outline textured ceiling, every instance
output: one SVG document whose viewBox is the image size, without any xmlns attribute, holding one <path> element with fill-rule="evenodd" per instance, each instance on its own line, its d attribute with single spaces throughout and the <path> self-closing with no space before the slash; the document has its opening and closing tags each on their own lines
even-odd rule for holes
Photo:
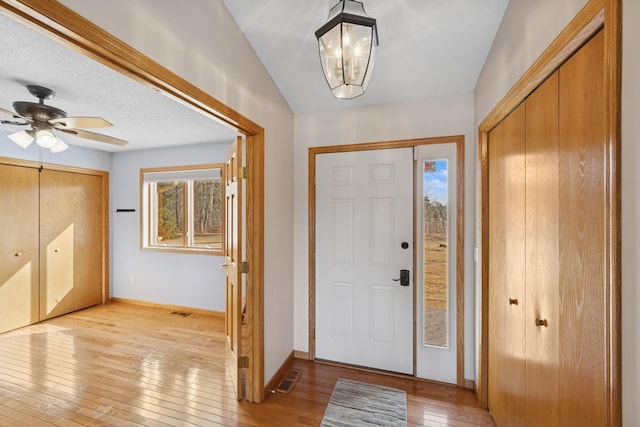
<svg viewBox="0 0 640 427">
<path fill-rule="evenodd" d="M 338 100 L 333 97 L 322 74 L 314 32 L 327 20 L 330 7 L 338 0 L 223 0 L 227 7 L 295 113 L 301 113 L 427 98 L 472 92 L 489 51 L 509 0 L 363 0 L 366 12 L 377 21 L 380 42 L 376 55 L 375 69 L 367 93 L 352 100 Z"/>
<path fill-rule="evenodd" d="M 114 152 L 208 142 L 233 141 L 236 131 L 182 105 L 151 88 L 122 75 L 73 50 L 66 47 L 0 14 L 0 108 L 13 111 L 12 102 L 17 101 L 38 102 L 25 88 L 28 83 L 52 88 L 57 96 L 44 102 L 64 110 L 68 116 L 100 116 L 111 122 L 114 126 L 109 128 L 88 130 L 131 141 L 125 148 L 80 138 L 65 134 L 59 135 L 68 144 Z M 11 133 L 25 128 L 0 124 L 0 132 Z M 13 143 L 7 138 L 1 138 L 0 143 Z M 1 113 L 2 119 L 12 119 Z"/>
</svg>

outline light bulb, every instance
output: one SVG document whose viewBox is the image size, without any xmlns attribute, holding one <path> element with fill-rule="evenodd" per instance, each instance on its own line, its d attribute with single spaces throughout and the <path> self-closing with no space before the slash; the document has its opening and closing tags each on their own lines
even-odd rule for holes
<svg viewBox="0 0 640 427">
<path fill-rule="evenodd" d="M 51 131 L 47 130 L 38 130 L 36 134 L 35 138 L 38 145 L 43 148 L 50 149 L 58 143 L 55 136 Z"/>
</svg>

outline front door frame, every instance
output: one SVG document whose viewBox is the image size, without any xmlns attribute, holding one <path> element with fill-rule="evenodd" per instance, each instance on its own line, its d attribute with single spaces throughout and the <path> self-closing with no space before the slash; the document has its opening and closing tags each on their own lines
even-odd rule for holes
<svg viewBox="0 0 640 427">
<path fill-rule="evenodd" d="M 455 143 L 457 160 L 457 206 L 456 219 L 457 241 L 456 269 L 457 273 L 456 292 L 456 307 L 457 353 L 456 357 L 457 371 L 456 383 L 458 387 L 465 387 L 464 366 L 464 303 L 464 207 L 464 135 L 449 136 L 356 144 L 315 147 L 309 148 L 308 166 L 309 222 L 309 358 L 315 361 L 315 319 L 316 315 L 315 304 L 315 243 L 315 156 L 319 154 L 412 147 L 423 145 L 447 143 Z M 415 313 L 414 316 L 414 378 L 416 373 L 415 363 Z M 413 271 L 415 284 L 415 267 Z M 414 266 L 416 261 L 414 251 Z"/>
<path fill-rule="evenodd" d="M 40 33 L 89 57 L 118 72 L 165 94 L 176 101 L 213 119 L 231 126 L 246 137 L 246 165 L 251 172 L 246 182 L 247 242 L 247 259 L 251 264 L 247 282 L 245 355 L 249 358 L 245 381 L 246 401 L 261 402 L 264 398 L 264 337 L 263 322 L 264 240 L 264 129 L 260 126 L 223 103 L 97 26 L 90 21 L 58 2 L 35 0 L 0 0 L 0 12 Z"/>
</svg>

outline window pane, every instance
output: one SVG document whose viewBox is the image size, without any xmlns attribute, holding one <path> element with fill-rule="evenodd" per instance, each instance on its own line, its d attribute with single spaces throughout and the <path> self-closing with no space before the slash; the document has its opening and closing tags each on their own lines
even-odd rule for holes
<svg viewBox="0 0 640 427">
<path fill-rule="evenodd" d="M 424 250 L 423 254 L 424 272 L 424 344 L 444 347 L 448 346 L 447 340 L 448 334 L 448 295 L 449 291 L 448 276 L 448 195 L 447 178 L 448 160 L 432 160 L 423 162 L 424 179 L 423 210 Z"/>
<path fill-rule="evenodd" d="M 160 245 L 175 246 L 183 246 L 184 196 L 184 187 L 182 182 L 157 182 L 157 194 L 158 206 L 157 217 L 158 230 L 157 243 Z"/>
<path fill-rule="evenodd" d="M 193 242 L 194 246 L 222 248 L 222 217 L 223 213 L 222 204 L 222 179 L 213 179 L 211 180 L 204 180 L 194 181 L 194 190 L 193 199 L 194 203 L 193 224 L 194 237 Z"/>
</svg>

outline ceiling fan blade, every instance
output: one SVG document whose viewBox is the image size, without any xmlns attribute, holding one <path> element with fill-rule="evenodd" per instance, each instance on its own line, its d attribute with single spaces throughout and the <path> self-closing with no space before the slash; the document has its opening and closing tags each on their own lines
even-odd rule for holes
<svg viewBox="0 0 640 427">
<path fill-rule="evenodd" d="M 19 115 L 15 112 L 10 110 L 5 110 L 7 109 L 0 108 L 0 112 L 4 113 L 11 116 L 15 118 L 20 118 L 29 121 L 28 119 Z"/>
<path fill-rule="evenodd" d="M 98 128 L 109 127 L 113 126 L 110 122 L 100 117 L 68 117 L 62 118 L 49 120 L 49 123 L 55 125 L 59 128 Z"/>
<path fill-rule="evenodd" d="M 97 141 L 111 144 L 121 146 L 126 146 L 128 143 L 128 141 L 113 137 L 105 135 L 78 129 L 70 129 L 64 128 L 54 127 L 54 129 L 83 138 L 89 139 Z"/>
</svg>

